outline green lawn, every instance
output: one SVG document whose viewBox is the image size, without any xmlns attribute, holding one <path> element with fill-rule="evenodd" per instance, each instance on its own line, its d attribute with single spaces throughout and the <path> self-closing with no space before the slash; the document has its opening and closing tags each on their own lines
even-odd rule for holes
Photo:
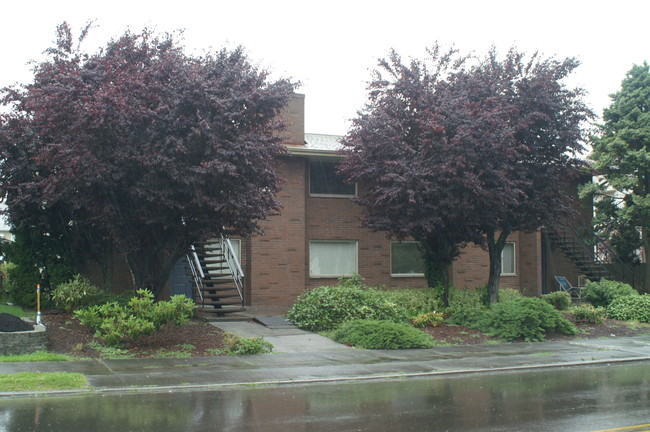
<svg viewBox="0 0 650 432">
<path fill-rule="evenodd" d="M 0 375 L 0 392 L 28 391 L 51 390 L 78 389 L 84 388 L 88 386 L 88 382 L 85 376 L 81 374 L 64 372 L 44 373 L 38 373 L 22 372 L 24 373 L 6 374 Z"/>
<path fill-rule="evenodd" d="M 31 311 L 27 312 L 23 311 L 20 307 L 16 306 L 10 306 L 5 304 L 1 304 L 3 305 L 0 305 L 0 313 L 6 313 L 21 317 L 26 317 L 30 318 L 35 319 L 36 314 L 35 313 Z"/>
<path fill-rule="evenodd" d="M 55 361 L 66 361 L 77 360 L 79 359 L 66 355 L 53 353 L 49 353 L 45 351 L 37 351 L 37 352 L 26 354 L 12 355 L 0 356 L 0 362 L 32 362 Z"/>
</svg>

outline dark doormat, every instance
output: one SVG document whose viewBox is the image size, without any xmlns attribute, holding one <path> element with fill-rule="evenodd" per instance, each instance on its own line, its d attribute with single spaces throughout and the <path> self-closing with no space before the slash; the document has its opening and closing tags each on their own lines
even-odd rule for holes
<svg viewBox="0 0 650 432">
<path fill-rule="evenodd" d="M 265 326 L 269 328 L 297 328 L 292 322 L 288 321 L 282 316 L 254 316 L 254 321 Z"/>
</svg>

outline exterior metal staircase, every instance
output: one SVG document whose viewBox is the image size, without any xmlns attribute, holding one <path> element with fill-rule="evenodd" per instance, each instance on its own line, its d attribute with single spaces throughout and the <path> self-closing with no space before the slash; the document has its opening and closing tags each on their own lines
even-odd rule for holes
<svg viewBox="0 0 650 432">
<path fill-rule="evenodd" d="M 204 243 L 193 245 L 186 256 L 188 275 L 192 280 L 195 302 L 203 308 L 220 315 L 228 313 L 241 311 L 244 307 L 243 282 L 244 273 L 230 241 L 227 237 L 222 236 L 217 239 L 212 239 Z"/>
<path fill-rule="evenodd" d="M 587 243 L 579 236 L 574 228 L 563 226 L 546 230 L 554 246 L 563 251 L 588 279 L 596 281 L 602 278 L 611 279 L 615 278 L 610 269 L 610 265 L 615 258 L 612 252 L 604 245 L 600 244 L 596 247 Z"/>
</svg>

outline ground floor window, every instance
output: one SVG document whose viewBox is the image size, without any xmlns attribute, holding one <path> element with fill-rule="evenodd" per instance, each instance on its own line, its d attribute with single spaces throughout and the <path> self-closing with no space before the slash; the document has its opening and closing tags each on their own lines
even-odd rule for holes
<svg viewBox="0 0 650 432">
<path fill-rule="evenodd" d="M 357 245 L 357 241 L 311 241 L 309 244 L 309 267 L 310 277 L 333 277 L 350 276 L 358 272 Z"/>
<path fill-rule="evenodd" d="M 407 241 L 403 242 L 391 242 L 391 276 L 397 277 L 404 276 L 424 276 L 424 263 L 418 246 L 418 242 L 412 241 Z"/>
<path fill-rule="evenodd" d="M 515 250 L 516 250 L 514 242 L 507 242 L 504 247 L 502 251 L 501 262 L 501 275 L 516 275 L 516 257 Z"/>
</svg>

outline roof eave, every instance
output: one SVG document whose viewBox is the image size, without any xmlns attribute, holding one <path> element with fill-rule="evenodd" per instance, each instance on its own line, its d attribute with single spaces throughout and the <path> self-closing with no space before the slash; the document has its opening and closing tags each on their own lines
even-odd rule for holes
<svg viewBox="0 0 650 432">
<path fill-rule="evenodd" d="M 297 146 L 287 145 L 286 147 L 290 155 L 301 156 L 314 156 L 323 157 L 340 158 L 345 157 L 336 151 L 331 150 L 327 149 L 314 149 L 308 148 L 301 146 Z"/>
</svg>

